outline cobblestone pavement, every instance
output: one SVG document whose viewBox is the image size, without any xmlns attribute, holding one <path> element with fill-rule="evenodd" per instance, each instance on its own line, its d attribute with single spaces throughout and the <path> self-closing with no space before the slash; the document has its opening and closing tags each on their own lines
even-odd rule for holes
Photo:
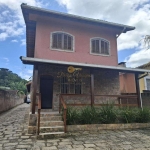
<svg viewBox="0 0 150 150">
<path fill-rule="evenodd" d="M 146 129 L 126 130 L 109 130 L 105 131 L 103 130 L 99 132 L 88 132 L 84 131 L 84 132 L 69 133 L 64 137 L 57 137 L 49 139 L 39 140 L 36 139 L 36 136 L 31 136 L 33 135 L 26 134 L 26 125 L 27 120 L 26 115 L 29 110 L 29 105 L 25 104 L 23 104 L 5 113 L 0 115 L 0 150 L 73 150 L 124 150 L 122 149 L 130 150 L 128 149 L 135 150 L 150 150 L 150 129 Z M 24 121 L 24 117 L 25 119 L 26 121 Z"/>
</svg>

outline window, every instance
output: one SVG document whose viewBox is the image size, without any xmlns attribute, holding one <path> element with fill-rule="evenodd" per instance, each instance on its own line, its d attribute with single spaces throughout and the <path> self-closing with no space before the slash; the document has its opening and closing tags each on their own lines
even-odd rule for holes
<svg viewBox="0 0 150 150">
<path fill-rule="evenodd" d="M 60 87 L 61 91 L 60 89 L 61 93 L 66 94 L 81 94 L 81 82 L 68 82 L 66 77 L 61 77 L 60 80 L 61 80 L 60 83 L 61 81 L 60 85 L 61 83 Z"/>
<path fill-rule="evenodd" d="M 148 78 L 146 78 L 146 84 L 147 90 L 150 90 L 150 79 Z"/>
<path fill-rule="evenodd" d="M 91 53 L 98 54 L 110 55 L 109 54 L 109 42 L 107 40 L 99 38 L 95 38 L 91 40 Z"/>
<path fill-rule="evenodd" d="M 65 33 L 58 32 L 56 33 L 52 33 L 52 48 L 57 49 L 71 51 L 73 51 L 73 36 L 70 35 Z"/>
</svg>

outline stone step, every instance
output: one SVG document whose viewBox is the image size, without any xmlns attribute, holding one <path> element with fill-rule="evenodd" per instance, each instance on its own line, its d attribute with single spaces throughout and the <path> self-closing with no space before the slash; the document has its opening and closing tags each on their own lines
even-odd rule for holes
<svg viewBox="0 0 150 150">
<path fill-rule="evenodd" d="M 40 127 L 40 129 L 44 129 L 51 128 L 64 128 L 64 126 L 51 126 L 49 127 Z"/>
<path fill-rule="evenodd" d="M 42 122 L 47 121 L 62 121 L 62 116 L 52 116 L 46 117 L 48 116 L 44 117 L 46 116 L 40 118 L 41 122 L 44 121 Z"/>
<path fill-rule="evenodd" d="M 52 127 L 46 126 L 48 127 L 40 127 L 40 133 L 54 132 L 63 132 L 64 130 L 64 126 L 50 126 Z"/>
<path fill-rule="evenodd" d="M 38 135 L 49 135 L 60 134 L 64 134 L 64 132 L 50 132 L 48 133 L 41 133 Z"/>
<path fill-rule="evenodd" d="M 63 126 L 64 124 L 64 122 L 62 121 L 41 121 L 40 124 L 41 127 L 52 126 Z"/>
<path fill-rule="evenodd" d="M 62 115 L 57 112 L 56 113 L 54 112 L 50 113 L 46 112 L 47 113 L 41 113 L 40 116 L 43 117 L 47 117 L 56 116 L 60 116 Z"/>
</svg>

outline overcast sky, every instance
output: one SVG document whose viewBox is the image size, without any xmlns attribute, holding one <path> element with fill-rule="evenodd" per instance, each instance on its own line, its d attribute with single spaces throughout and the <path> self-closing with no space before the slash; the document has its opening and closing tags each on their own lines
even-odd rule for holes
<svg viewBox="0 0 150 150">
<path fill-rule="evenodd" d="M 143 43 L 143 37 L 150 34 L 150 0 L 124 0 L 126 1 L 118 0 L 104 0 L 106 1 L 98 0 L 0 0 L 0 68 L 7 68 L 18 74 L 22 77 L 28 79 L 32 76 L 32 67 L 27 65 L 23 65 L 19 58 L 21 56 L 26 56 L 26 46 L 25 25 L 20 6 L 22 2 L 23 3 L 27 3 L 28 5 L 41 7 L 44 8 L 73 14 L 99 19 L 122 24 L 133 26 L 136 28 L 134 31 L 127 32 L 126 34 L 122 34 L 118 39 L 118 62 L 126 61 L 128 67 L 136 67 L 142 64 L 146 63 L 150 61 L 150 50 L 147 50 Z"/>
</svg>

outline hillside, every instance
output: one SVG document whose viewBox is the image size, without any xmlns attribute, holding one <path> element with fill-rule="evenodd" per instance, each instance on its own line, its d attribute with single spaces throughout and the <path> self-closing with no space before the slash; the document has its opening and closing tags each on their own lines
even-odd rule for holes
<svg viewBox="0 0 150 150">
<path fill-rule="evenodd" d="M 10 69 L 4 68 L 0 68 L 0 88 L 6 89 L 10 89 L 14 90 L 23 91 L 25 94 L 26 92 L 26 88 L 25 84 L 29 81 L 27 81 L 24 79 L 23 79 L 16 74 L 9 70 Z"/>
</svg>

